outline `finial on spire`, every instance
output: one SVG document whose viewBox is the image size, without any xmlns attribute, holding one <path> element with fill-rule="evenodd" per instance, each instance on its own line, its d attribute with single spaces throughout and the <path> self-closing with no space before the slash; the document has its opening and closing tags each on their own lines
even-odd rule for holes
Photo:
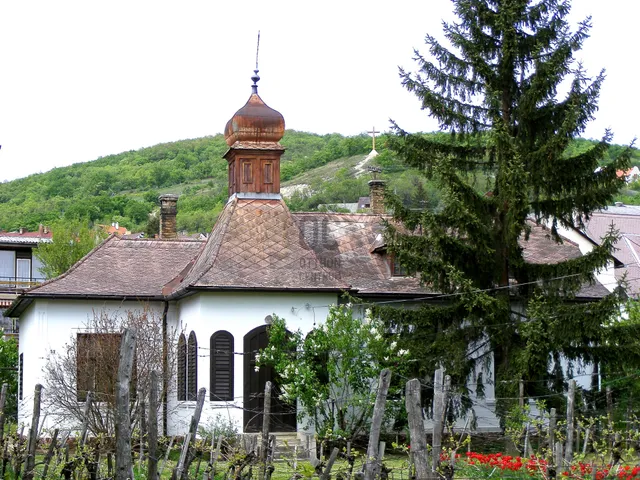
<svg viewBox="0 0 640 480">
<path fill-rule="evenodd" d="M 256 56 L 256 64 L 254 72 L 254 75 L 250 78 L 253 82 L 252 89 L 252 93 L 257 94 L 257 83 L 260 79 L 259 75 L 258 74 L 259 70 L 258 69 L 259 49 L 260 37 L 260 31 L 258 31 L 257 43 Z"/>
</svg>

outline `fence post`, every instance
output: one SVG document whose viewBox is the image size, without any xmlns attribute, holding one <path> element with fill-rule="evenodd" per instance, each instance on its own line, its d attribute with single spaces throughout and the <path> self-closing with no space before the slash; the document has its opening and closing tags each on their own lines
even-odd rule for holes
<svg viewBox="0 0 640 480">
<path fill-rule="evenodd" d="M 574 414 L 575 396 L 576 382 L 574 378 L 569 384 L 569 389 L 567 401 L 567 430 L 565 452 L 565 464 L 570 465 L 573 459 L 574 428 Z"/>
<path fill-rule="evenodd" d="M 421 387 L 419 379 L 411 379 L 406 384 L 405 403 L 408 417 L 408 421 L 410 432 L 411 451 L 415 468 L 415 475 L 417 479 L 426 479 L 428 476 L 428 467 L 427 450 L 424 423 L 422 414 L 421 399 Z"/>
<path fill-rule="evenodd" d="M 49 466 L 51 460 L 53 456 L 57 444 L 57 440 L 59 432 L 58 427 L 54 431 L 51 441 L 46 454 L 43 460 L 43 470 L 41 478 L 46 479 Z"/>
<path fill-rule="evenodd" d="M 40 417 L 41 397 L 42 385 L 36 383 L 34 395 L 34 403 L 32 420 L 29 432 L 29 437 L 27 447 L 27 455 L 24 467 L 24 472 L 22 476 L 24 480 L 32 480 L 34 476 L 36 449 L 38 441 L 38 430 Z"/>
<path fill-rule="evenodd" d="M 379 379 L 378 389 L 372 417 L 372 422 L 367 453 L 367 457 L 365 467 L 365 480 L 374 480 L 378 476 L 380 469 L 379 458 L 379 437 L 384 414 L 386 399 L 390 384 L 391 376 L 390 370 L 385 368 L 381 371 Z"/>
<path fill-rule="evenodd" d="M 265 384 L 264 396 L 263 417 L 262 433 L 260 455 L 260 462 L 262 466 L 262 473 L 261 478 L 264 479 L 265 477 L 267 466 L 267 461 L 269 442 L 269 432 L 271 408 L 271 395 L 272 383 L 268 380 Z"/>
<path fill-rule="evenodd" d="M 92 404 L 94 392 L 88 391 L 86 395 L 85 405 L 83 411 L 83 420 L 81 433 L 79 441 L 79 446 L 82 447 L 86 442 L 88 434 L 88 427 L 90 416 L 90 411 Z"/>
<path fill-rule="evenodd" d="M 433 417 L 432 446 L 432 472 L 435 472 L 439 463 L 440 453 L 441 449 L 442 415 L 443 406 L 442 403 L 443 382 L 444 370 L 440 368 L 435 371 L 434 378 Z"/>
<path fill-rule="evenodd" d="M 157 416 L 158 410 L 158 372 L 153 369 L 150 373 L 149 405 L 148 422 L 148 469 L 147 476 L 148 480 L 157 480 L 158 462 L 157 454 L 158 438 L 158 420 Z"/>
<path fill-rule="evenodd" d="M 115 425 L 116 445 L 115 468 L 115 480 L 125 480 L 134 478 L 131 451 L 131 425 L 129 407 L 130 409 L 130 384 L 134 359 L 136 340 L 136 334 L 135 329 L 125 328 L 122 335 L 120 350 L 116 387 Z"/>
<path fill-rule="evenodd" d="M 175 478 L 179 480 L 187 480 L 189 467 L 193 459 L 193 455 L 190 454 L 190 449 L 196 438 L 197 430 L 201 415 L 204 403 L 206 391 L 205 387 L 198 390 L 196 407 L 194 414 L 191 420 L 189 432 L 183 444 L 180 460 L 175 470 Z"/>
</svg>

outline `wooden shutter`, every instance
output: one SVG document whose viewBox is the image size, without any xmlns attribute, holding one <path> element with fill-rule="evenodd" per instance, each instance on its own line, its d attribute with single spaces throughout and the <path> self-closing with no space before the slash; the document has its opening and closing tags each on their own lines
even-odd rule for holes
<svg viewBox="0 0 640 480">
<path fill-rule="evenodd" d="M 187 400 L 196 400 L 197 398 L 197 339 L 194 331 L 191 331 L 188 341 L 187 358 Z"/>
<path fill-rule="evenodd" d="M 187 355 L 186 348 L 186 340 L 184 334 L 181 334 L 179 338 L 178 344 L 177 363 L 177 400 L 182 401 L 186 400 L 186 366 L 187 368 L 186 359 Z"/>
<path fill-rule="evenodd" d="M 234 378 L 234 356 L 233 352 L 234 338 L 232 334 L 226 331 L 218 331 L 211 336 L 210 343 L 210 398 L 212 401 L 221 400 L 233 400 L 234 396 L 233 388 Z"/>
<path fill-rule="evenodd" d="M 23 400 L 23 384 L 24 370 L 23 355 L 22 352 L 19 356 L 19 400 Z"/>
</svg>

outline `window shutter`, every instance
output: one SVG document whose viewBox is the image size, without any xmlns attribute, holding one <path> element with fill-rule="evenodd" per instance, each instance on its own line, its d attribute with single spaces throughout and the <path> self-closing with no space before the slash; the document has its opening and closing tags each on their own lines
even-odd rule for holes
<svg viewBox="0 0 640 480">
<path fill-rule="evenodd" d="M 194 331 L 191 331 L 188 341 L 187 362 L 187 400 L 197 400 L 197 339 Z"/>
<path fill-rule="evenodd" d="M 178 401 L 182 401 L 186 400 L 186 358 L 187 354 L 186 349 L 186 342 L 184 334 L 181 334 L 179 338 L 178 344 L 177 365 L 177 397 Z"/>
<path fill-rule="evenodd" d="M 232 334 L 226 331 L 218 331 L 211 336 L 210 343 L 210 398 L 212 401 L 223 400 L 233 400 L 234 364 L 234 358 L 233 351 L 234 339 Z"/>
</svg>

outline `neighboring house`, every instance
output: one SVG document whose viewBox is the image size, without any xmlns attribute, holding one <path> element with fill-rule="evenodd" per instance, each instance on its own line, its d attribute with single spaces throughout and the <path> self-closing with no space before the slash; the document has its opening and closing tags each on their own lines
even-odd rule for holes
<svg viewBox="0 0 640 480">
<path fill-rule="evenodd" d="M 640 294 L 640 206 L 617 204 L 593 213 L 585 223 L 585 230 L 582 235 L 590 240 L 580 242 L 580 248 L 583 253 L 590 251 L 591 247 L 589 242 L 593 241 L 599 243 L 612 227 L 616 230 L 619 236 L 618 242 L 614 243 L 616 264 L 612 263 L 606 271 L 600 273 L 601 280 L 610 291 L 617 287 L 619 281 L 625 278 L 627 295 L 636 299 Z"/>
<path fill-rule="evenodd" d="M 625 177 L 626 183 L 630 183 L 634 182 L 638 180 L 640 176 L 640 170 L 637 165 L 631 168 L 626 170 L 616 170 L 616 174 L 618 178 Z"/>
<path fill-rule="evenodd" d="M 42 265 L 32 252 L 40 242 L 52 242 L 52 235 L 48 228 L 41 226 L 38 231 L 30 232 L 21 229 L 15 232 L 0 232 L 0 325 L 5 333 L 17 334 L 17 328 L 12 319 L 4 317 L 2 313 L 14 301 L 18 294 L 43 281 L 44 277 L 39 270 Z"/>
<path fill-rule="evenodd" d="M 162 319 L 166 330 L 181 330 L 177 351 L 178 376 L 168 380 L 170 393 L 162 416 L 166 434 L 184 434 L 193 413 L 197 388 L 208 388 L 202 420 L 204 424 L 221 412 L 247 433 L 262 429 L 262 395 L 266 380 L 276 381 L 270 368 L 255 369 L 255 353 L 267 345 L 267 329 L 273 313 L 286 319 L 290 328 L 308 332 L 326 319 L 330 305 L 339 303 L 346 292 L 370 302 L 402 300 L 413 306 L 438 295 L 423 288 L 415 278 L 407 277 L 387 253 L 383 236 L 382 180 L 370 180 L 372 213 L 365 214 L 315 213 L 290 213 L 280 194 L 280 158 L 284 149 L 279 143 L 285 131 L 283 116 L 262 102 L 254 82 L 252 96 L 226 125 L 229 200 L 206 240 L 180 238 L 176 231 L 177 195 L 161 195 L 160 239 L 145 239 L 111 236 L 64 274 L 24 293 L 13 304 L 6 314 L 19 318 L 22 340 L 20 344 L 20 382 L 19 423 L 30 423 L 32 405 L 22 391 L 30 392 L 42 378 L 49 351 L 61 351 L 73 335 L 78 337 L 78 357 L 87 356 L 80 350 L 100 339 L 82 327 L 95 311 L 121 312 L 141 310 L 143 302 Z M 570 242 L 559 245 L 549 239 L 542 227 L 534 227 L 529 240 L 523 243 L 529 261 L 539 263 L 559 261 L 581 255 L 578 247 Z M 275 394 L 272 406 L 272 432 L 299 431 L 304 427 L 291 409 L 280 403 Z M 485 385 L 486 404 L 477 424 L 485 430 L 498 428 L 493 409 L 493 383 Z M 576 301 L 588 301 L 608 293 L 600 284 L 583 288 Z M 55 412 L 47 412 L 45 426 L 59 425 Z M 78 379 L 78 390 L 85 388 Z"/>
</svg>

